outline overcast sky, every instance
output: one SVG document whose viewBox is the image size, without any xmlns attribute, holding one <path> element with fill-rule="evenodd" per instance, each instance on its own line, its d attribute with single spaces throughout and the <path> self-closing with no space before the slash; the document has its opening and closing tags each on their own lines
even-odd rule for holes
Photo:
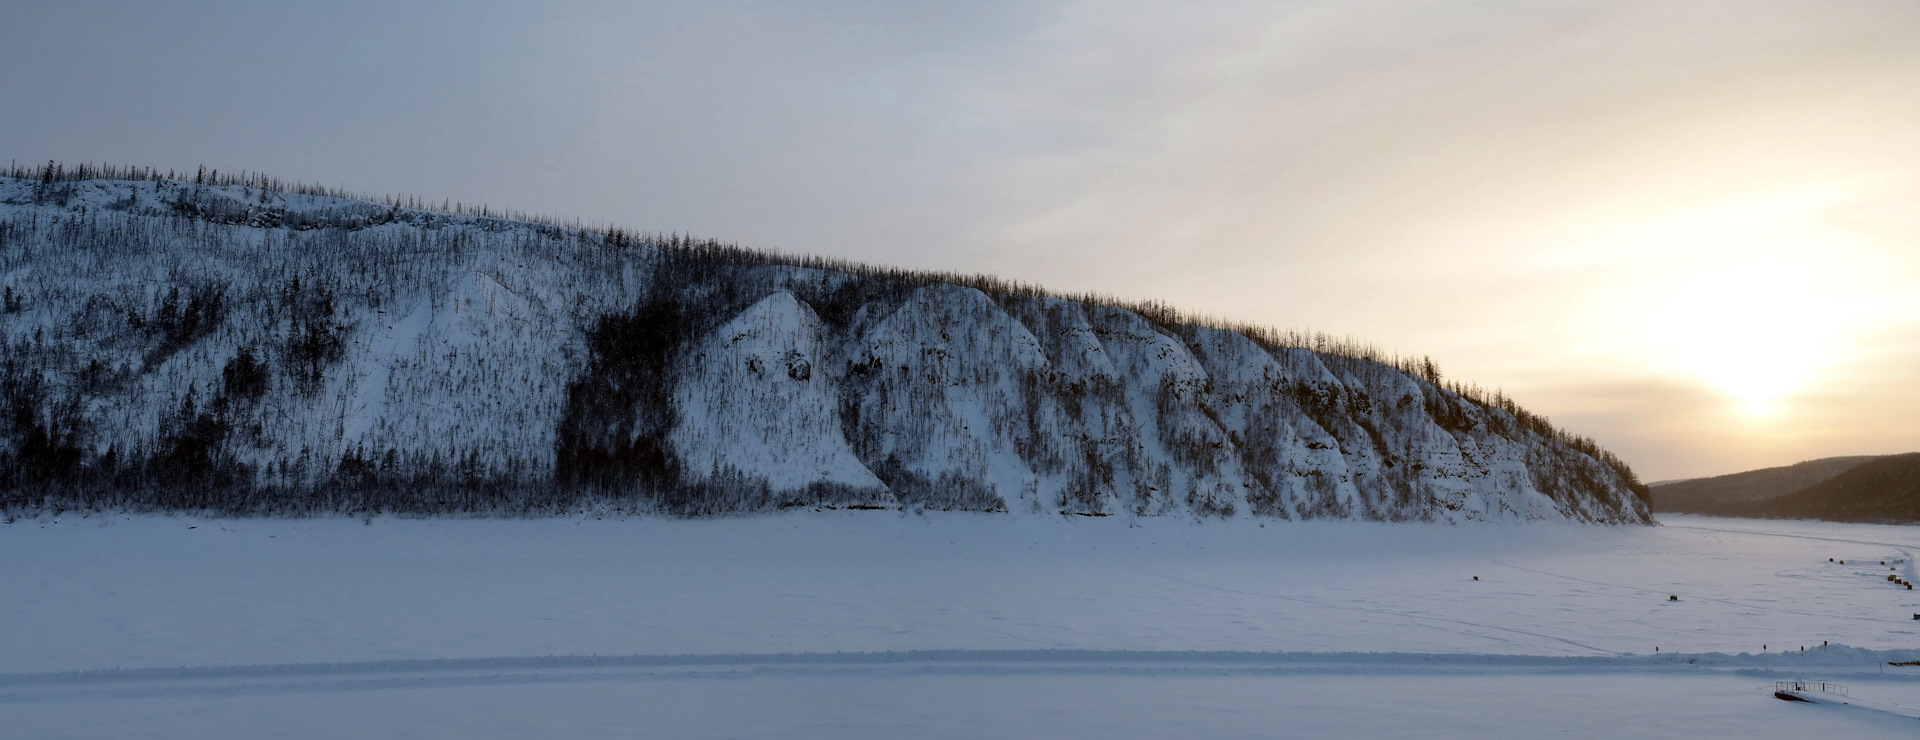
<svg viewBox="0 0 1920 740">
<path fill-rule="evenodd" d="M 1648 480 L 1714 474 L 1823 456 L 1920 450 L 1920 6 L 1912 0 L 1787 2 L 1252 2 L 803 3 L 0 2 L 8 39 L 0 48 L 0 158 L 253 170 L 370 193 L 408 193 L 905 266 L 988 273 L 1069 290 L 1158 299 L 1225 318 L 1352 335 L 1403 353 L 1432 355 L 1451 376 L 1504 388 L 1523 404 L 1623 454 Z"/>
</svg>

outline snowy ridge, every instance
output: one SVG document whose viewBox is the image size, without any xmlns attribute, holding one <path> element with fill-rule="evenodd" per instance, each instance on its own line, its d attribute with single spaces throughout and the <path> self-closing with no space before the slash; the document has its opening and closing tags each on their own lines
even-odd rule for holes
<svg viewBox="0 0 1920 740">
<path fill-rule="evenodd" d="M 0 506 L 12 510 L 92 506 L 243 513 L 620 511 L 707 515 L 796 507 L 863 507 L 993 511 L 1030 515 L 1340 518 L 1399 521 L 1563 520 L 1645 524 L 1650 514 L 1624 471 L 1493 408 L 1384 363 L 1262 343 L 1234 331 L 1161 322 L 1124 308 L 1039 295 L 1002 294 L 910 276 L 827 271 L 690 243 L 641 243 L 600 232 L 251 188 L 161 180 L 61 182 L 0 178 L 0 281 L 9 296 L 0 318 L 8 423 L 0 450 Z"/>
</svg>

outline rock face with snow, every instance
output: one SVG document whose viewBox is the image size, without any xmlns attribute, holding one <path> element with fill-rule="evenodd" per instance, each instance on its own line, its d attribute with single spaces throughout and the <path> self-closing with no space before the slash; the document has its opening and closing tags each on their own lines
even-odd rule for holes
<svg viewBox="0 0 1920 740">
<path fill-rule="evenodd" d="M 687 477 L 708 481 L 730 477 L 764 483 L 769 492 L 807 492 L 796 501 L 819 500 L 826 491 L 845 492 L 844 500 L 886 505 L 898 503 L 858 458 L 841 433 L 839 392 L 831 373 L 813 373 L 814 364 L 823 360 L 819 317 L 790 293 L 780 292 L 763 299 L 688 348 L 675 382 L 676 422 L 667 439 Z"/>
<path fill-rule="evenodd" d="M 275 513 L 390 511 L 502 513 L 602 509 L 704 516 L 820 505 L 1045 514 L 1469 521 L 1557 519 L 1628 524 L 1650 521 L 1636 481 L 1618 460 L 1504 401 L 1465 396 L 1427 374 L 1343 350 L 1314 351 L 1248 332 L 1185 323 L 1163 313 L 1056 297 L 982 281 L 812 263 L 699 243 L 226 185 L 168 180 L 0 179 L 0 328 L 6 417 L 0 436 L 0 504 L 12 511 L 76 507 Z"/>
</svg>

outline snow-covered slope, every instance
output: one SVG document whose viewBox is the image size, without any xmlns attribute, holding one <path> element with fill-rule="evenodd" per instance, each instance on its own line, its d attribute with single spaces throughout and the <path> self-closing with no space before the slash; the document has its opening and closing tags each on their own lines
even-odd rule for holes
<svg viewBox="0 0 1920 740">
<path fill-rule="evenodd" d="M 837 269 L 714 245 L 225 185 L 159 180 L 0 180 L 0 348 L 6 355 L 0 503 L 12 510 L 88 506 L 243 512 L 500 512 L 602 509 L 702 515 L 798 506 L 958 509 L 1050 514 L 1470 521 L 1550 519 L 1643 523 L 1649 515 L 1626 468 L 1507 405 L 1475 402 L 1419 374 L 1348 354 L 1317 352 L 1110 305 L 878 269 Z"/>
</svg>

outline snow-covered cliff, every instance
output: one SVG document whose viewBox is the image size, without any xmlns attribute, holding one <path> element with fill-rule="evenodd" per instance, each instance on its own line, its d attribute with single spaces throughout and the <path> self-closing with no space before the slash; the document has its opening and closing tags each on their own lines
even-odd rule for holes
<svg viewBox="0 0 1920 740">
<path fill-rule="evenodd" d="M 1077 515 L 1647 522 L 1647 511 L 1624 464 L 1507 403 L 1468 399 L 1423 374 L 1345 352 L 1312 350 L 1138 310 L 974 281 L 793 260 L 701 243 L 225 185 L 170 180 L 0 179 L 0 350 L 5 351 L 0 504 L 11 510 L 90 506 L 270 513 L 337 511 L 514 512 L 597 509 L 703 515 L 810 506 L 948 509 Z"/>
</svg>

